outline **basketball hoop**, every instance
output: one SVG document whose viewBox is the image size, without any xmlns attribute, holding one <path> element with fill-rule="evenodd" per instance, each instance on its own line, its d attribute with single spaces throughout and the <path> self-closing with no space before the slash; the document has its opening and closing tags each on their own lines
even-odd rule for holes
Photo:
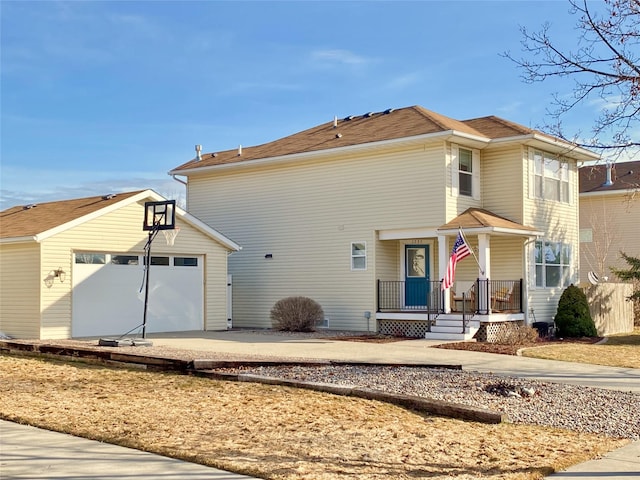
<svg viewBox="0 0 640 480">
<path fill-rule="evenodd" d="M 176 226 L 174 229 L 162 230 L 163 235 L 164 234 L 168 246 L 173 246 L 176 237 L 179 233 L 181 228 Z"/>
</svg>

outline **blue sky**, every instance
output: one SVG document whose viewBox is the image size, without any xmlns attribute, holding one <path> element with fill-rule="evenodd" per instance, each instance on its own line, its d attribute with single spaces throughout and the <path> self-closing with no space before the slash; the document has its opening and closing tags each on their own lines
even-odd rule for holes
<svg viewBox="0 0 640 480">
<path fill-rule="evenodd" d="M 195 155 L 194 144 L 202 144 L 204 153 L 264 143 L 343 116 L 417 105 L 460 120 L 493 114 L 534 128 L 542 126 L 552 93 L 571 94 L 572 80 L 525 84 L 516 65 L 499 54 L 509 51 L 520 56 L 521 26 L 534 31 L 549 21 L 552 37 L 564 46 L 577 44 L 576 20 L 565 1 L 414 1 L 410 2 L 266 1 L 1 1 L 1 122 L 0 207 L 149 188 L 171 198 L 184 199 L 184 189 L 166 173 Z M 567 130 L 586 130 L 597 113 L 595 104 L 567 119 Z"/>
</svg>

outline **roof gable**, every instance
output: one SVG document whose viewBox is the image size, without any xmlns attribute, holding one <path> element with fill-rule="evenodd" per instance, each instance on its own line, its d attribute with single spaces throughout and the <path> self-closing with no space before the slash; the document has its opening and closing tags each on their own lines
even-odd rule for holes
<svg viewBox="0 0 640 480">
<path fill-rule="evenodd" d="M 579 189 L 580 193 L 604 192 L 623 191 L 634 189 L 640 189 L 640 161 L 633 161 L 614 164 L 611 165 L 611 175 L 612 185 L 608 186 L 604 185 L 607 179 L 607 165 L 598 165 L 584 166 L 579 169 Z"/>
<path fill-rule="evenodd" d="M 144 192 L 144 190 L 113 195 L 98 196 L 43 203 L 25 206 L 16 206 L 0 212 L 0 239 L 22 237 L 33 237 L 53 229 L 95 213 L 107 207 L 115 205 L 125 200 Z"/>
<path fill-rule="evenodd" d="M 488 142 L 493 139 L 507 138 L 524 135 L 538 134 L 542 136 L 546 135 L 518 124 L 493 116 L 461 121 L 442 115 L 419 106 L 412 106 L 395 110 L 389 109 L 382 112 L 373 112 L 362 115 L 345 117 L 334 122 L 330 121 L 317 126 L 265 144 L 237 149 L 202 154 L 200 160 L 196 158 L 175 168 L 171 173 L 178 174 L 192 169 L 242 163 L 247 161 L 271 158 L 319 151 L 427 135 L 451 132 L 471 136 Z"/>
<path fill-rule="evenodd" d="M 16 206 L 0 212 L 0 243 L 5 243 L 31 241 L 40 241 L 67 229 L 135 202 L 166 200 L 162 196 L 152 190 L 141 190 L 132 192 L 43 203 L 32 206 Z M 176 206 L 176 217 L 187 223 L 232 251 L 242 250 L 240 246 L 222 234 L 180 208 Z M 142 233 L 142 217 L 139 224 Z"/>
<path fill-rule="evenodd" d="M 438 231 L 452 231 L 457 229 L 478 230 L 490 230 L 516 234 L 535 235 L 541 233 L 535 229 L 510 220 L 485 209 L 475 208 L 469 208 L 447 223 L 438 228 Z"/>
</svg>

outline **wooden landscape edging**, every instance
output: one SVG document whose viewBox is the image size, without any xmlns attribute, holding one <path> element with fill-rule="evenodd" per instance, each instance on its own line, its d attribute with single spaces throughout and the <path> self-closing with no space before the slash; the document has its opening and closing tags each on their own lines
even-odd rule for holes
<svg viewBox="0 0 640 480">
<path fill-rule="evenodd" d="M 476 421 L 482 423 L 493 424 L 504 423 L 507 419 L 506 415 L 495 411 L 449 402 L 415 396 L 392 393 L 361 387 L 283 379 L 252 374 L 236 374 L 202 370 L 193 373 L 197 375 L 222 380 L 244 382 L 251 382 L 301 388 L 339 395 L 350 396 L 371 400 L 376 400 L 401 406 L 416 411 L 465 420 Z"/>
<path fill-rule="evenodd" d="M 86 361 L 124 365 L 132 365 L 151 370 L 181 372 L 186 372 L 189 368 L 191 362 L 183 360 L 124 353 L 112 351 L 78 347 L 73 347 L 51 344 L 34 344 L 6 341 L 0 341 L 0 352 L 35 356 L 54 357 L 64 357 Z"/>
</svg>

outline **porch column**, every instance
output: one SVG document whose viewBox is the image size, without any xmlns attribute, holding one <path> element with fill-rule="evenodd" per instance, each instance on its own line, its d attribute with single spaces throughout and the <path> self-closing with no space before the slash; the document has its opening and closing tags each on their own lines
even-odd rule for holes
<svg viewBox="0 0 640 480">
<path fill-rule="evenodd" d="M 478 233 L 478 252 L 479 274 L 479 279 L 483 280 L 490 279 L 490 236 L 485 233 Z M 485 282 L 481 282 L 479 286 L 481 290 L 478 292 L 479 306 L 480 310 L 485 310 L 490 312 L 490 304 L 486 304 L 489 298 L 488 290 L 489 285 Z"/>
<path fill-rule="evenodd" d="M 478 260 L 480 267 L 479 278 L 485 280 L 483 279 L 491 278 L 490 271 L 490 235 L 483 233 L 478 234 Z"/>
<path fill-rule="evenodd" d="M 438 253 L 439 275 L 438 279 L 441 280 L 444 278 L 446 271 L 449 258 L 449 251 L 447 241 L 447 237 L 439 234 L 438 237 Z M 443 309 L 446 314 L 451 312 L 449 289 L 444 292 L 443 305 Z"/>
</svg>

